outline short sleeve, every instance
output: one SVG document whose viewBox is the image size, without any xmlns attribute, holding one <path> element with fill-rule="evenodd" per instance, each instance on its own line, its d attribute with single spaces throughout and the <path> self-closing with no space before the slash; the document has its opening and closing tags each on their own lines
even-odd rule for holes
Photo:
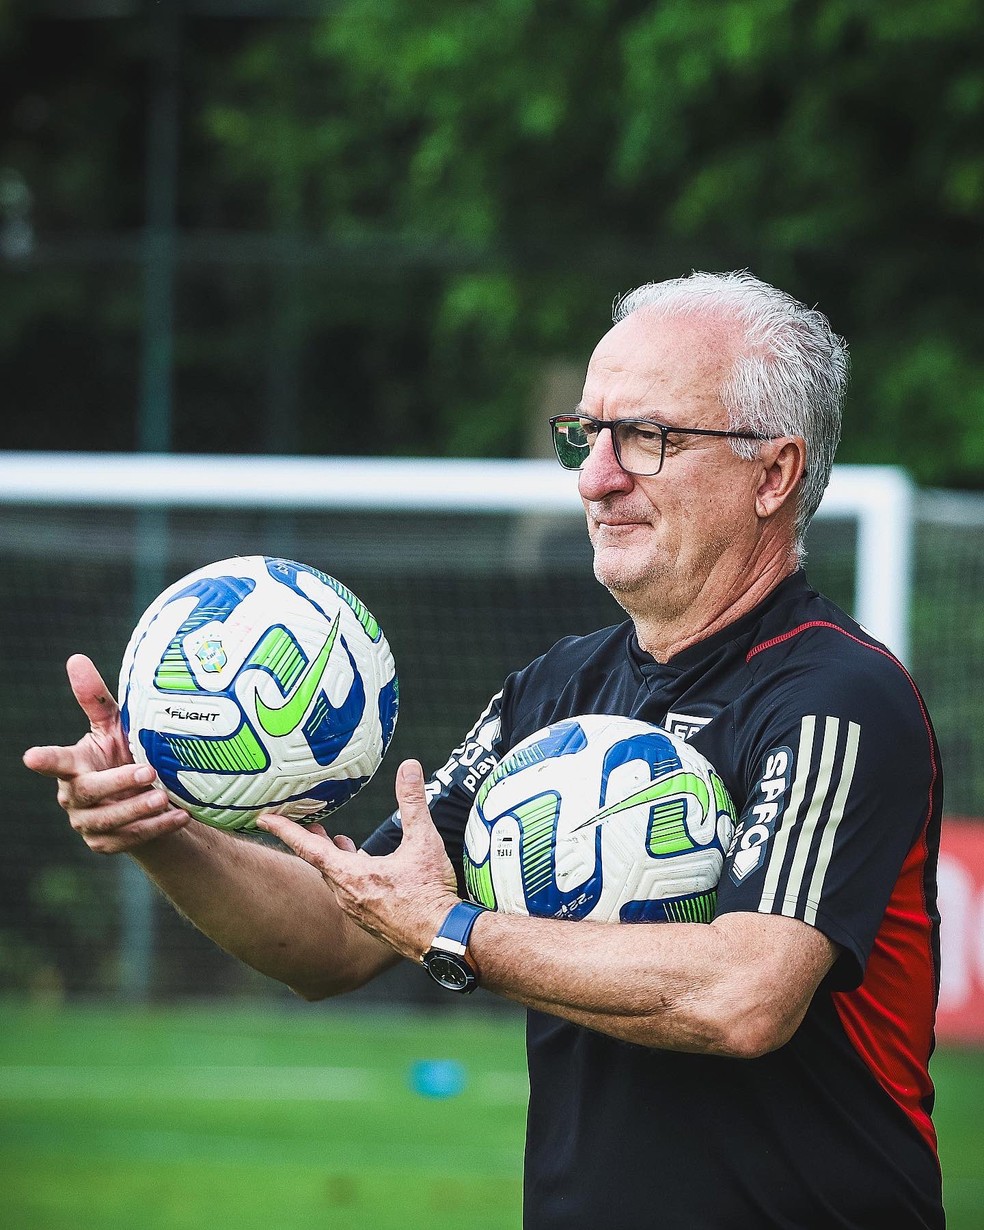
<svg viewBox="0 0 984 1230">
<path fill-rule="evenodd" d="M 875 937 L 907 856 L 939 804 L 938 754 L 930 721 L 915 686 L 898 663 L 886 654 L 883 661 L 864 662 L 861 673 L 832 666 L 797 676 L 772 693 L 771 714 L 758 731 L 748 757 L 747 796 L 719 884 L 718 914 L 747 911 L 795 917 L 819 929 L 842 949 L 832 980 L 844 990 L 860 984 Z"/>
</svg>

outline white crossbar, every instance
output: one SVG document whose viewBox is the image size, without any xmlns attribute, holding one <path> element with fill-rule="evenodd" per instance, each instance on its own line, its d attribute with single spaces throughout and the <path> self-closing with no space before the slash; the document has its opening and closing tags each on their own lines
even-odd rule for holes
<svg viewBox="0 0 984 1230">
<path fill-rule="evenodd" d="M 0 452 L 0 503 L 120 507 L 289 508 L 301 511 L 343 509 L 418 512 L 516 513 L 581 511 L 574 477 L 551 460 L 246 456 L 41 452 Z M 904 471 L 890 466 L 836 466 L 817 517 L 853 517 L 858 523 L 855 617 L 882 640 L 903 660 L 907 661 L 914 487 Z"/>
</svg>

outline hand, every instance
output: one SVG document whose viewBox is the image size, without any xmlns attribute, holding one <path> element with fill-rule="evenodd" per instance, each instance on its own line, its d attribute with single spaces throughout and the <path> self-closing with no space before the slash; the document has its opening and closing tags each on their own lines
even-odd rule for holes
<svg viewBox="0 0 984 1230">
<path fill-rule="evenodd" d="M 67 673 L 75 697 L 90 723 L 90 731 L 73 746 L 36 746 L 25 751 L 22 762 L 32 771 L 58 780 L 58 802 L 68 814 L 71 825 L 95 852 L 108 854 L 132 850 L 167 833 L 181 829 L 191 821 L 188 814 L 173 807 L 161 787 L 152 788 L 157 776 L 150 766 L 135 766 L 121 725 L 119 707 L 90 658 L 76 654 L 67 661 Z"/>
<path fill-rule="evenodd" d="M 273 813 L 258 817 L 256 826 L 277 836 L 283 843 L 318 870 L 333 892 L 340 906 L 360 927 L 388 943 L 396 951 L 417 962 L 431 942 L 449 909 L 458 901 L 454 871 L 427 807 L 421 764 L 412 760 L 402 763 L 396 775 L 396 794 L 404 830 L 400 848 L 386 856 L 372 857 L 359 850 L 347 836 L 328 837 L 321 825 L 304 826 Z"/>
</svg>

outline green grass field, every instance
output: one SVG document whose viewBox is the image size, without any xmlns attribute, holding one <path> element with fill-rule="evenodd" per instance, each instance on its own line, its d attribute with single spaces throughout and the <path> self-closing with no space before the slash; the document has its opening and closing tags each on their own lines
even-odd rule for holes
<svg viewBox="0 0 984 1230">
<path fill-rule="evenodd" d="M 4 1003 L 0 1036 L 0 1225 L 6 1230 L 234 1230 L 519 1230 L 526 1084 L 521 1020 L 471 1015 L 368 1014 L 315 1005 L 280 1010 L 209 1007 L 138 1011 L 104 1008 L 42 1009 Z M 950 1230 L 977 1230 L 984 1225 L 984 1055 L 945 1051 L 935 1061 Z M 460 1090 L 420 1090 L 416 1064 L 449 1060 L 465 1078 Z"/>
</svg>

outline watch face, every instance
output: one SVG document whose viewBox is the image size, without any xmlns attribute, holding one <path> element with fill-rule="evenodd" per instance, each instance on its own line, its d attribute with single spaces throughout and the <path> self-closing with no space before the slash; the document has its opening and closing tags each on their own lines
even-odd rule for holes
<svg viewBox="0 0 984 1230">
<path fill-rule="evenodd" d="M 465 991 L 471 989 L 475 981 L 474 976 L 461 959 L 444 952 L 433 952 L 427 954 L 426 967 L 429 973 L 441 986 L 454 991 Z"/>
</svg>

